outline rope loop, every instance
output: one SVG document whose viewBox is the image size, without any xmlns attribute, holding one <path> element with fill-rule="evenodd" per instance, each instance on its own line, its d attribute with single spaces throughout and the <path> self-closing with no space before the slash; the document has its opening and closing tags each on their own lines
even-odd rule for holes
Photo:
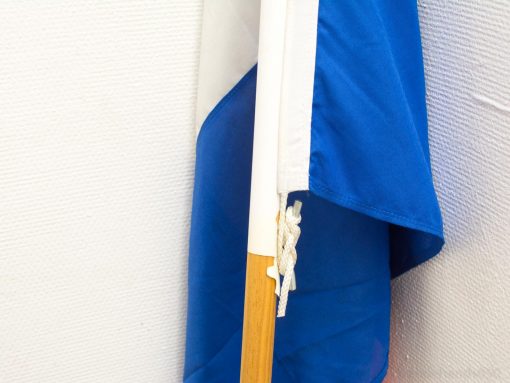
<svg viewBox="0 0 510 383">
<path fill-rule="evenodd" d="M 277 313 L 277 317 L 284 317 L 286 312 L 286 308 L 288 300 L 288 292 L 296 289 L 296 279 L 294 270 L 297 260 L 297 254 L 296 247 L 301 231 L 299 225 L 301 221 L 300 209 L 301 211 L 302 202 L 296 200 L 293 206 L 287 207 L 288 194 L 282 193 L 280 196 L 280 206 L 278 232 L 278 242 L 277 263 L 279 273 L 283 276 L 283 280 L 280 291 L 279 303 Z"/>
</svg>

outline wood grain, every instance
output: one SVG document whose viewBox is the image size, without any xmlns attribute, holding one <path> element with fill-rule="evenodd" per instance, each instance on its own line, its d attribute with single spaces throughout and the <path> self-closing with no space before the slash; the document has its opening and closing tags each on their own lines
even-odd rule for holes
<svg viewBox="0 0 510 383">
<path fill-rule="evenodd" d="M 267 268 L 273 265 L 274 258 L 248 253 L 247 259 L 243 335 L 240 383 L 271 383 L 271 377 L 273 357 L 275 322 L 275 307 L 276 303 L 275 286 L 275 281 L 266 274 Z"/>
</svg>

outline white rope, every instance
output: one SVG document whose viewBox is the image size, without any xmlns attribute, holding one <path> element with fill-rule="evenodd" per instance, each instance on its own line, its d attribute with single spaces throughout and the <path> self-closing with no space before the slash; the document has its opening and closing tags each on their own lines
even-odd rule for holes
<svg viewBox="0 0 510 383">
<path fill-rule="evenodd" d="M 294 205 L 287 207 L 287 202 L 288 194 L 282 193 L 280 196 L 280 206 L 278 232 L 278 242 L 277 263 L 279 273 L 283 276 L 283 280 L 280 291 L 279 302 L 277 313 L 277 317 L 284 317 L 285 315 L 288 298 L 288 292 L 296 289 L 296 281 L 294 269 L 297 259 L 296 245 L 300 235 L 301 231 L 298 225 L 301 221 L 301 217 L 300 212 L 302 204 L 300 201 L 295 201 Z"/>
</svg>

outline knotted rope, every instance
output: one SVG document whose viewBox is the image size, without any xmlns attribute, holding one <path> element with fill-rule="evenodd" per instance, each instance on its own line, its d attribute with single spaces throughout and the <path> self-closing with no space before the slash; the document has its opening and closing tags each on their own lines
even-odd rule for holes
<svg viewBox="0 0 510 383">
<path fill-rule="evenodd" d="M 287 207 L 287 202 L 288 194 L 282 193 L 280 196 L 280 204 L 278 230 L 278 241 L 277 264 L 279 273 L 283 276 L 283 280 L 280 291 L 278 308 L 277 313 L 277 317 L 284 317 L 285 315 L 289 290 L 292 291 L 296 289 L 296 279 L 294 269 L 297 259 L 296 245 L 300 235 L 301 231 L 298 225 L 301 221 L 301 217 L 300 212 L 302 204 L 300 201 L 295 201 L 294 205 Z"/>
</svg>

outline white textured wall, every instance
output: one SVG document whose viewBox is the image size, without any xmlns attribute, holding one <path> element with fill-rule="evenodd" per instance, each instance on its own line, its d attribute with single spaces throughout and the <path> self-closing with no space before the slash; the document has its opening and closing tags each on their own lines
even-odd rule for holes
<svg viewBox="0 0 510 383">
<path fill-rule="evenodd" d="M 427 80 L 432 158 L 436 184 L 444 215 L 447 245 L 441 256 L 394 282 L 393 328 L 391 366 L 387 381 L 405 383 L 473 383 L 510 382 L 510 2 L 506 0 L 420 0 L 420 11 Z"/>
<path fill-rule="evenodd" d="M 193 167 L 194 108 L 201 10 L 201 0 L 18 1 L 2 0 L 0 4 L 0 383 L 81 383 L 176 382 L 180 380 L 183 355 L 187 243 Z"/>
</svg>

